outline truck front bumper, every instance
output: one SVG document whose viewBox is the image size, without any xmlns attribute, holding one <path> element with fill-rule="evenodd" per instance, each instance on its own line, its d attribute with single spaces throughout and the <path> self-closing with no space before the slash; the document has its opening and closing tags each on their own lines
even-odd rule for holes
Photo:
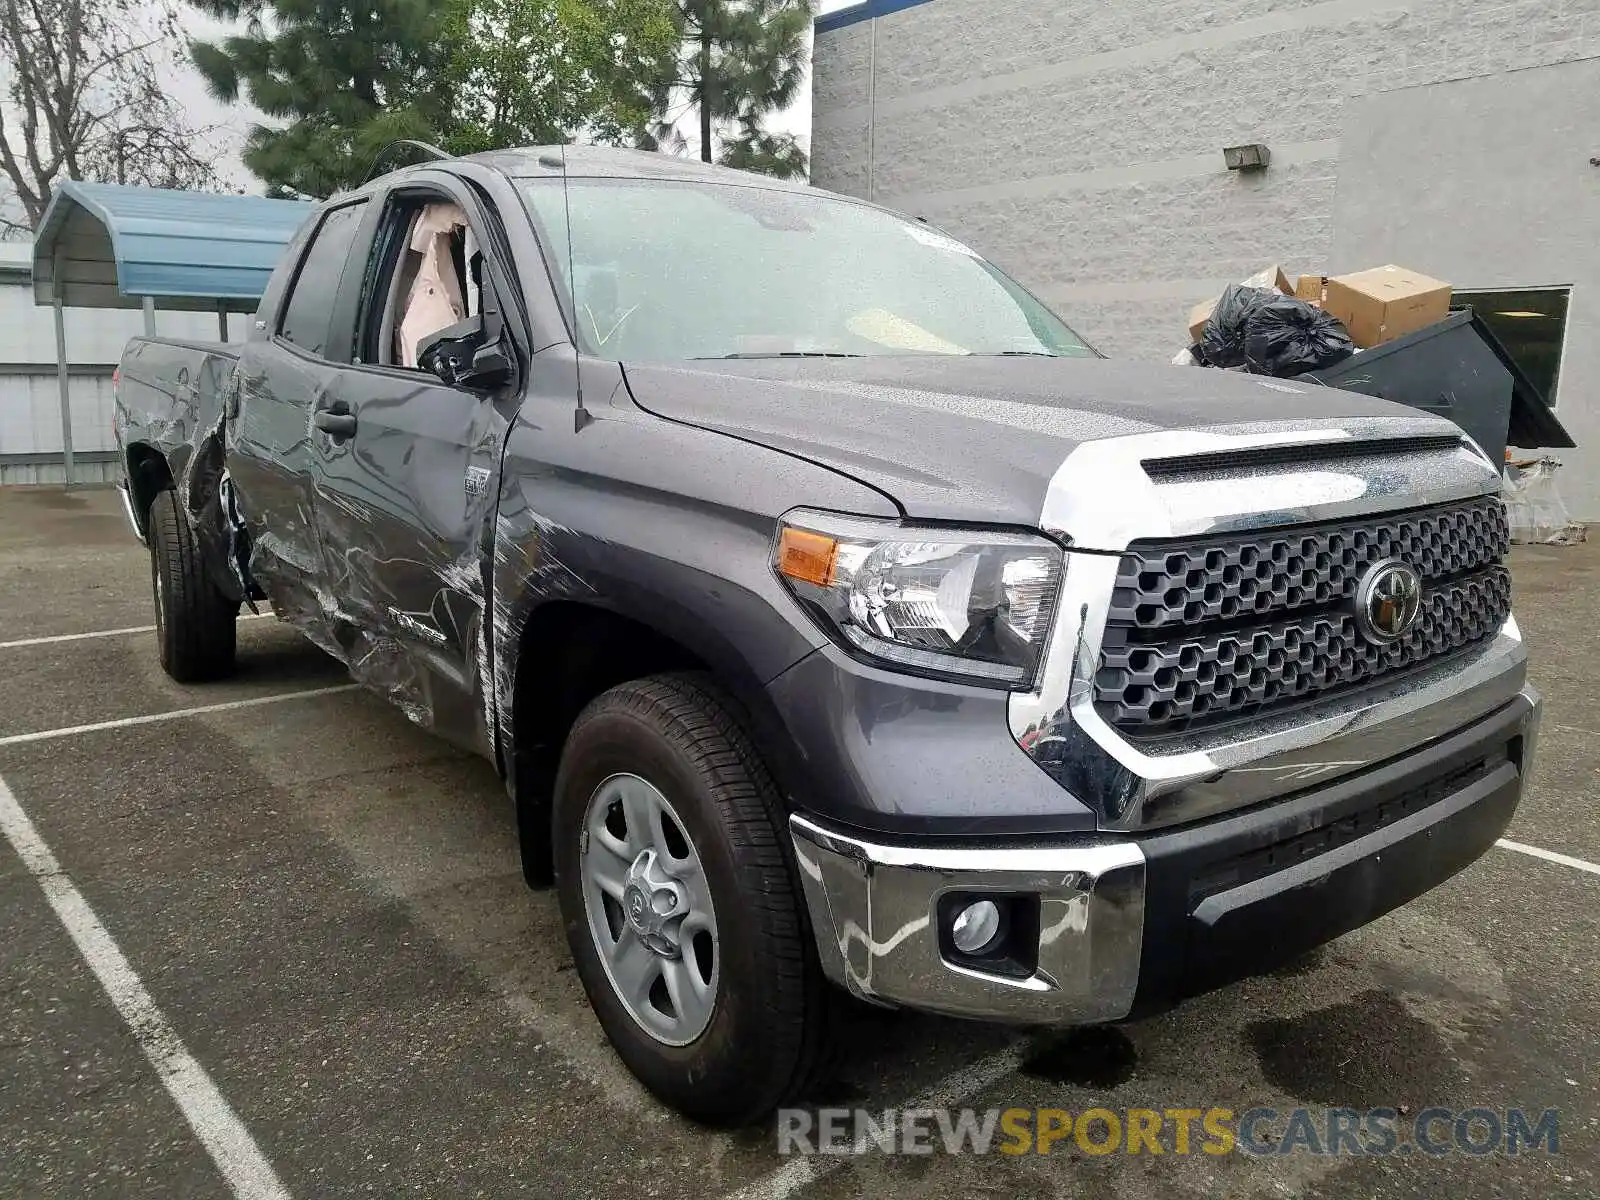
<svg viewBox="0 0 1600 1200">
<path fill-rule="evenodd" d="M 1535 747 L 1540 706 L 1538 692 L 1526 687 L 1512 702 L 1447 737 L 1329 784 L 1213 820 L 1151 834 L 970 841 L 880 839 L 794 815 L 791 831 L 822 966 L 832 980 L 865 1000 L 951 1015 L 1029 1024 L 1079 1024 L 1121 1019 L 1265 970 L 1372 920 L 1431 889 L 1485 853 L 1508 825 L 1524 790 Z M 956 950 L 950 926 L 956 913 L 987 896 L 1008 913 L 1000 948 L 973 957 Z"/>
</svg>

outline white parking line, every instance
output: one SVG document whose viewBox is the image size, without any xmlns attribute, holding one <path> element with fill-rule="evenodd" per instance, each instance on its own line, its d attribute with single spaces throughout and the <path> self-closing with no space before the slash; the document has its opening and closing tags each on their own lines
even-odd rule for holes
<svg viewBox="0 0 1600 1200">
<path fill-rule="evenodd" d="M 212 713 L 243 709 L 300 699 L 352 691 L 361 685 L 351 683 L 268 695 L 82 725 L 0 737 L 0 748 L 73 736 L 83 734 L 162 722 Z"/>
<path fill-rule="evenodd" d="M 1019 1039 L 999 1051 L 951 1073 L 927 1092 L 901 1106 L 905 1109 L 940 1109 L 953 1108 L 1013 1074 L 1021 1062 L 1027 1042 Z M 868 1143 L 859 1140 L 850 1155 L 839 1155 L 794 1157 L 778 1169 L 740 1189 L 725 1195 L 721 1200 L 787 1200 L 816 1181 L 834 1174 L 867 1150 Z"/>
<path fill-rule="evenodd" d="M 146 625 L 72 634 L 45 636 L 0 642 L 0 650 L 55 644 L 110 637 L 155 632 L 155 625 Z M 268 613 L 240 614 L 239 620 L 263 619 L 274 614 Z"/>
<path fill-rule="evenodd" d="M 0 828 L 31 874 L 36 878 L 50 905 L 136 1039 L 160 1079 L 236 1196 L 248 1200 L 288 1200 L 289 1194 L 255 1141 L 203 1068 L 187 1050 L 107 930 L 55 858 L 4 781 L 0 777 Z"/>
<path fill-rule="evenodd" d="M 1600 864 L 1506 839 L 1500 839 L 1496 844 L 1502 848 L 1575 869 L 1584 872 L 1600 876 Z"/>
<path fill-rule="evenodd" d="M 35 646 L 142 633 L 153 632 L 156 626 L 148 626 L 130 627 L 84 633 L 39 637 L 0 642 L 0 650 Z"/>
</svg>

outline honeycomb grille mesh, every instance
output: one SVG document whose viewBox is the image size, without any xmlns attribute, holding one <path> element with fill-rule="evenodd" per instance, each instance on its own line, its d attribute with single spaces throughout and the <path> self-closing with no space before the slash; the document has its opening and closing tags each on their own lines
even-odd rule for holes
<svg viewBox="0 0 1600 1200">
<path fill-rule="evenodd" d="M 1511 578 L 1499 562 L 1510 546 L 1504 507 L 1493 497 L 1464 504 L 1357 522 L 1182 547 L 1136 546 L 1123 559 L 1095 682 L 1096 705 L 1111 723 L 1135 735 L 1157 735 L 1274 710 L 1411 669 L 1498 632 L 1510 612 Z M 1401 639 L 1388 643 L 1371 641 L 1358 630 L 1350 601 L 1368 564 L 1395 557 L 1415 568 L 1425 581 L 1419 618 Z"/>
<path fill-rule="evenodd" d="M 1303 530 L 1219 541 L 1209 546 L 1135 546 L 1123 557 L 1113 595 L 1108 624 L 1143 630 L 1164 629 L 1227 620 L 1252 613 L 1259 616 L 1332 603 L 1352 598 L 1365 567 L 1382 559 L 1399 558 L 1418 571 L 1425 582 L 1468 572 L 1500 562 L 1510 547 L 1510 533 L 1504 505 L 1494 496 L 1468 503 Z"/>
</svg>

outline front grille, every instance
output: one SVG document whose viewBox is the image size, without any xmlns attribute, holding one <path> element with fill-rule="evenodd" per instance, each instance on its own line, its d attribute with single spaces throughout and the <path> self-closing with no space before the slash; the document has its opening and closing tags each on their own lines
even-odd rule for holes
<svg viewBox="0 0 1600 1200">
<path fill-rule="evenodd" d="M 1426 582 L 1500 562 L 1511 546 L 1505 508 L 1497 497 L 1486 497 L 1468 503 L 1290 531 L 1277 531 L 1198 544 L 1134 544 L 1122 559 L 1107 624 L 1146 630 L 1205 624 L 1246 614 L 1261 615 L 1352 598 L 1364 568 L 1382 559 L 1398 558 L 1415 568 Z"/>
<path fill-rule="evenodd" d="M 1355 521 L 1193 543 L 1134 544 L 1120 566 L 1095 683 L 1096 704 L 1109 722 L 1135 735 L 1157 735 L 1268 712 L 1404 672 L 1495 634 L 1510 613 L 1510 578 L 1500 563 L 1510 544 L 1504 505 L 1490 497 L 1459 504 Z M 1388 644 L 1368 640 L 1357 628 L 1351 601 L 1369 564 L 1395 557 L 1415 568 L 1425 583 L 1419 618 L 1404 637 Z"/>
</svg>

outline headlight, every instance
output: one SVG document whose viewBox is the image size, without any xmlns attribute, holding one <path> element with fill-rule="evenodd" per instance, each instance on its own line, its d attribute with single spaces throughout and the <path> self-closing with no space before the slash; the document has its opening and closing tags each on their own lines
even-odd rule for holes
<svg viewBox="0 0 1600 1200">
<path fill-rule="evenodd" d="M 782 520 L 774 549 L 774 565 L 780 577 L 848 648 L 899 669 L 1015 689 L 1031 687 L 1042 658 L 1060 588 L 1065 552 L 1043 536 L 911 526 L 797 509 Z"/>
</svg>

